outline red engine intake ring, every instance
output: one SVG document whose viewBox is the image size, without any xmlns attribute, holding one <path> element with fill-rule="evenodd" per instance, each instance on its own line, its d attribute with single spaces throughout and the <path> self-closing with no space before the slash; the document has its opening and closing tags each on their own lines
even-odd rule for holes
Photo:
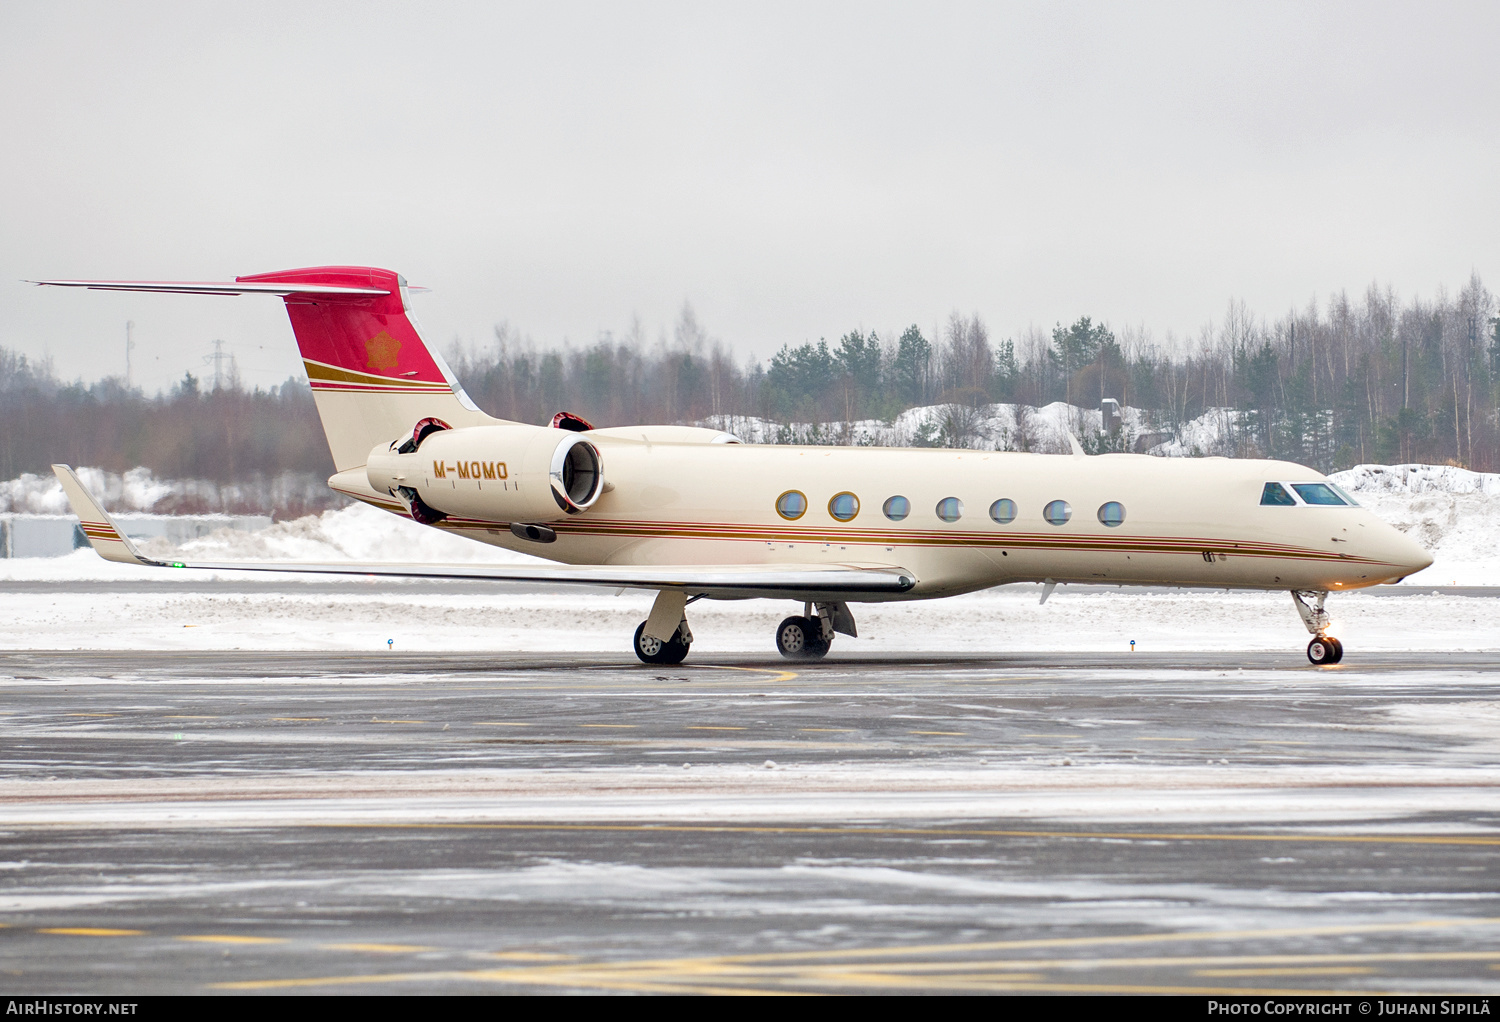
<svg viewBox="0 0 1500 1022">
<path fill-rule="evenodd" d="M 413 428 L 412 439 L 414 446 L 419 446 L 424 438 L 432 432 L 452 429 L 448 423 L 436 417 L 427 417 L 418 421 Z"/>
</svg>

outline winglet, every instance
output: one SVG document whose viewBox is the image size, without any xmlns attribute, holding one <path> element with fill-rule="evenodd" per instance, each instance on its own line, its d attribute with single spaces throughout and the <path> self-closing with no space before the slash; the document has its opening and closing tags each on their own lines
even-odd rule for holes
<svg viewBox="0 0 1500 1022">
<path fill-rule="evenodd" d="M 1071 429 L 1067 429 L 1067 437 L 1074 457 L 1086 457 L 1086 453 L 1082 447 L 1078 439 Z"/>
<path fill-rule="evenodd" d="M 108 560 L 123 563 L 149 565 L 157 563 L 141 557 L 131 540 L 119 530 L 99 503 L 86 489 L 70 466 L 55 463 L 52 467 L 69 501 L 72 511 L 79 519 L 82 531 L 98 554 Z"/>
</svg>

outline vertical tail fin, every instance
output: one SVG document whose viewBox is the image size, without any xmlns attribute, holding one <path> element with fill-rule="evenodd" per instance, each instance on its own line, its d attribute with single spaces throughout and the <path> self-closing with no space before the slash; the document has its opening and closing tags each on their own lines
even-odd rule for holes
<svg viewBox="0 0 1500 1022">
<path fill-rule="evenodd" d="M 406 304 L 406 281 L 393 271 L 366 267 L 317 267 L 238 277 L 236 284 L 296 287 L 283 296 L 337 471 L 363 466 L 373 445 L 409 434 L 420 419 L 435 416 L 456 427 L 499 421 L 481 412 L 468 397 L 439 354 L 423 341 Z"/>
</svg>

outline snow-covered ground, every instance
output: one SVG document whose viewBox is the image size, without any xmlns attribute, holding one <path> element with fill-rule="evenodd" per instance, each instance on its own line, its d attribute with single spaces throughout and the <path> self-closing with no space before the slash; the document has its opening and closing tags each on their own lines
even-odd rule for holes
<svg viewBox="0 0 1500 1022">
<path fill-rule="evenodd" d="M 453 650 L 621 651 L 649 607 L 649 592 L 456 590 L 450 595 L 406 595 L 400 583 L 368 581 L 369 592 L 294 591 L 328 577 L 284 574 L 174 572 L 114 564 L 84 549 L 62 558 L 0 560 L 0 579 L 201 583 L 272 579 L 297 584 L 278 593 L 228 592 L 207 585 L 202 592 L 158 591 L 148 584 L 135 593 L 0 593 L 7 628 L 0 632 L 0 648 L 227 648 L 376 650 Z M 1042 607 L 1035 587 L 1011 587 L 938 602 L 858 607 L 859 639 L 839 638 L 837 649 L 888 653 L 907 650 L 994 652 L 1064 649 L 1129 652 L 1132 638 L 1140 651 L 1215 649 L 1296 649 L 1307 638 L 1285 594 L 1237 593 L 1164 593 L 1062 588 Z M 1500 477 L 1439 466 L 1361 466 L 1333 477 L 1380 516 L 1417 536 L 1436 556 L 1435 564 L 1406 583 L 1414 587 L 1492 584 L 1500 574 Z M 399 560 L 441 562 L 533 562 L 537 559 L 456 538 L 360 505 L 278 524 L 257 533 L 223 531 L 174 549 L 155 539 L 150 554 L 232 560 Z M 1347 593 L 1329 602 L 1341 638 L 1356 649 L 1500 649 L 1500 600 L 1420 594 L 1394 599 Z M 732 603 L 701 602 L 692 610 L 696 652 L 767 651 L 775 624 L 791 610 L 786 604 L 763 601 Z"/>
<path fill-rule="evenodd" d="M 215 773 L 200 777 L 150 776 L 102 779 L 10 782 L 0 813 L 5 825 L 226 826 L 304 826 L 362 822 L 547 820 L 660 821 L 851 821 L 921 819 L 1029 819 L 1124 824 L 1181 825 L 1317 823 L 1330 828 L 1352 824 L 1377 833 L 1384 821 L 1399 820 L 1403 834 L 1493 834 L 1487 829 L 1430 818 L 1438 813 L 1479 815 L 1500 812 L 1500 787 L 1476 783 L 1474 769 L 1423 765 L 1355 766 L 1168 766 L 1113 761 L 1057 770 L 1055 754 L 1027 766 L 919 763 L 798 763 L 769 770 L 757 764 L 695 763 L 690 771 L 664 765 L 600 769 L 410 770 L 398 772 Z M 0 911 L 35 907 L 41 899 L 17 901 L 13 892 L 0 893 Z M 205 730 L 191 733 L 194 742 L 212 742 L 217 737 Z"/>
<path fill-rule="evenodd" d="M 497 587 L 493 593 L 403 595 L 399 587 L 372 583 L 370 594 L 309 590 L 306 594 L 275 592 L 2 593 L 0 606 L 8 625 L 0 634 L 0 649 L 256 649 L 571 651 L 626 652 L 634 628 L 649 612 L 650 593 L 524 593 Z M 860 638 L 839 637 L 834 650 L 859 653 L 936 652 L 1114 651 L 1129 657 L 1132 639 L 1140 652 L 1207 650 L 1298 650 L 1308 639 L 1285 593 L 1139 593 L 1128 590 L 1070 590 L 1064 586 L 1043 606 L 1034 588 L 1017 586 L 935 602 L 857 606 Z M 1347 593 L 1329 601 L 1337 633 L 1352 650 L 1500 649 L 1500 600 L 1425 594 L 1394 599 Z M 704 601 L 691 608 L 695 655 L 732 652 L 770 653 L 776 623 L 794 609 L 790 604 L 765 601 L 726 603 Z"/>
</svg>

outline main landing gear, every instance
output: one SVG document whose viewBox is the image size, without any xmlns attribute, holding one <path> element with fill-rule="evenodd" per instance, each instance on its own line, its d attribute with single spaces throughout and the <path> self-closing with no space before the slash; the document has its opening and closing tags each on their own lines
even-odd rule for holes
<svg viewBox="0 0 1500 1022">
<path fill-rule="evenodd" d="M 828 653 L 836 632 L 857 636 L 856 625 L 846 603 L 834 603 L 804 604 L 804 615 L 788 617 L 778 625 L 775 637 L 778 650 L 783 657 L 792 660 L 809 660 L 820 659 Z"/>
<path fill-rule="evenodd" d="M 660 665 L 674 665 L 682 662 L 689 652 L 692 640 L 692 635 L 684 618 L 672 638 L 665 642 L 644 632 L 648 622 L 642 622 L 635 631 L 633 648 L 638 658 L 644 663 Z"/>
<path fill-rule="evenodd" d="M 687 626 L 687 593 L 681 590 L 660 590 L 651 606 L 651 616 L 636 627 L 636 636 L 630 646 L 642 663 L 680 663 L 687 658 L 687 652 L 693 645 L 693 629 Z"/>
<path fill-rule="evenodd" d="M 1314 636 L 1307 646 L 1307 655 L 1310 662 L 1318 666 L 1339 663 L 1345 651 L 1341 642 L 1326 632 L 1332 624 L 1323 607 L 1328 593 L 1324 591 L 1292 591 L 1291 595 L 1297 610 L 1306 628 Z"/>
<path fill-rule="evenodd" d="M 686 658 L 694 638 L 685 617 L 686 595 L 682 590 L 660 590 L 648 619 L 640 624 L 635 631 L 632 647 L 637 657 L 644 663 L 655 665 L 676 665 Z"/>
<path fill-rule="evenodd" d="M 824 634 L 823 619 L 815 616 L 791 616 L 782 621 L 778 627 L 775 636 L 777 649 L 784 658 L 796 660 L 807 660 L 818 659 L 826 655 L 831 646 L 832 634 Z"/>
<path fill-rule="evenodd" d="M 648 618 L 635 629 L 632 649 L 643 663 L 654 665 L 676 665 L 686 658 L 694 638 L 685 617 L 686 594 L 680 590 L 660 590 Z M 857 637 L 855 622 L 846 602 L 806 604 L 802 615 L 787 618 L 778 626 L 775 637 L 777 648 L 783 657 L 794 660 L 818 660 L 827 654 L 836 633 Z"/>
</svg>

